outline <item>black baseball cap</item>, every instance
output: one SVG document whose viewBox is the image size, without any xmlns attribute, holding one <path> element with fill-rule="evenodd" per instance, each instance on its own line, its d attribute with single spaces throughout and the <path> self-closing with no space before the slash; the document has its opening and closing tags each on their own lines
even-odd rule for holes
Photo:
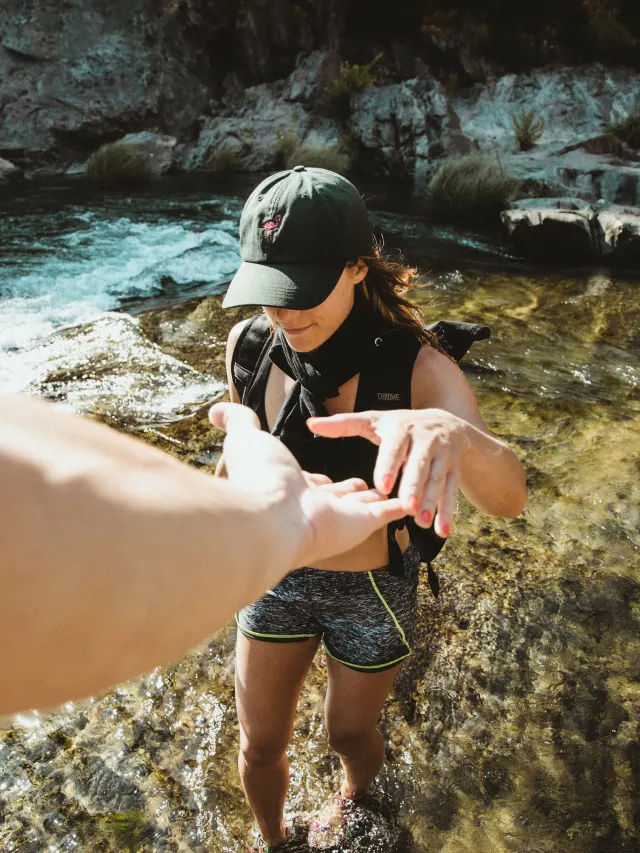
<svg viewBox="0 0 640 853">
<path fill-rule="evenodd" d="M 304 310 L 316 307 L 327 298 L 339 280 L 346 262 L 371 253 L 373 246 L 373 234 L 364 200 L 353 184 L 337 173 L 319 168 L 297 166 L 268 177 L 255 189 L 245 204 L 240 222 L 240 251 L 243 262 L 232 280 L 222 304 L 225 308 L 243 305 L 255 305 Z"/>
</svg>

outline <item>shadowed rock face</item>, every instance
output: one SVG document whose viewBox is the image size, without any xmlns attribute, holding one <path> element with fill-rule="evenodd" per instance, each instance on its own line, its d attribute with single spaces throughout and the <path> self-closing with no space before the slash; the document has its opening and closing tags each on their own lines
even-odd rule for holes
<svg viewBox="0 0 640 853">
<path fill-rule="evenodd" d="M 51 161 L 82 160 L 103 142 L 118 138 L 131 129 L 160 127 L 169 132 L 182 132 L 192 124 L 208 100 L 206 59 L 194 60 L 183 37 L 163 18 L 163 5 L 143 0 L 117 0 L 113 3 L 93 2 L 89 4 L 77 0 L 44 4 L 29 0 L 18 7 L 4 4 L 0 10 L 0 74 L 3 109 L 0 127 L 0 151 L 19 165 L 44 165 Z"/>
<path fill-rule="evenodd" d="M 436 603 L 423 577 L 420 592 L 420 629 L 413 655 L 403 667 L 381 721 L 389 744 L 382 785 L 398 814 L 403 833 L 397 848 L 405 853 L 514 853 L 563 850 L 569 853 L 633 853 L 640 842 L 640 664 L 640 581 L 637 557 L 638 506 L 634 490 L 636 481 L 638 345 L 637 280 L 582 274 L 535 274 L 520 268 L 499 270 L 467 264 L 439 266 L 432 289 L 420 295 L 429 320 L 445 317 L 487 323 L 493 330 L 492 340 L 475 346 L 465 368 L 488 424 L 517 450 L 526 465 L 531 495 L 524 517 L 512 521 L 483 517 L 462 500 L 453 536 L 437 562 L 442 592 Z M 47 849 L 111 853 L 124 850 L 203 853 L 244 850 L 249 819 L 236 772 L 237 725 L 233 703 L 233 627 L 229 626 L 183 661 L 86 703 L 67 706 L 56 714 L 22 717 L 0 734 L 0 847 L 9 853 Z M 339 784 L 339 763 L 328 749 L 322 723 L 324 664 L 319 655 L 303 692 L 291 751 L 292 789 L 288 808 L 295 813 L 313 811 Z M 221 338 L 240 315 L 221 312 L 216 296 L 199 303 L 156 311 L 141 318 L 140 329 L 171 354 L 196 367 L 221 370 L 221 349 L 213 357 L 203 342 Z M 164 430 L 182 445 L 164 444 L 176 455 L 202 464 L 211 433 L 198 415 Z M 432 269 L 420 226 L 387 216 L 387 245 L 403 243 L 410 260 Z"/>
<path fill-rule="evenodd" d="M 40 171 L 77 174 L 91 152 L 128 134 L 152 132 L 177 138 L 175 158 L 153 146 L 160 173 L 171 164 L 189 170 L 207 169 L 221 151 L 237 171 L 259 171 L 279 168 L 283 163 L 277 136 L 291 131 L 313 146 L 346 147 L 364 173 L 407 178 L 421 191 L 440 158 L 474 150 L 499 151 L 505 166 L 520 177 L 556 186 L 575 195 L 622 204 L 639 204 L 640 167 L 620 144 L 596 145 L 609 123 L 625 117 L 635 109 L 639 84 L 637 71 L 593 66 L 545 69 L 515 74 L 480 75 L 486 80 L 455 91 L 434 73 L 449 48 L 415 42 L 416 33 L 406 33 L 399 42 L 378 11 L 375 27 L 362 29 L 365 6 L 334 0 L 320 5 L 283 0 L 232 2 L 228 0 L 66 0 L 7 2 L 0 9 L 0 156 L 35 175 Z M 379 84 L 353 95 L 346 122 L 317 114 L 318 101 L 327 83 L 337 75 L 341 58 L 352 55 L 362 64 L 381 46 L 386 71 Z M 516 152 L 512 118 L 530 110 L 545 121 L 543 137 L 531 152 Z M 423 13 L 418 3 L 404 5 L 405 18 L 418 21 Z M 467 80 L 479 79 L 471 69 Z"/>
</svg>

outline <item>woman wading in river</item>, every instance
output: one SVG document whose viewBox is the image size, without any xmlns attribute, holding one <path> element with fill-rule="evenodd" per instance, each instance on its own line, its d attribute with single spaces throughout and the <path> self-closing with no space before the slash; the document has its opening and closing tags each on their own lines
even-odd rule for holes
<svg viewBox="0 0 640 853">
<path fill-rule="evenodd" d="M 339 754 L 344 772 L 341 788 L 311 824 L 308 841 L 315 850 L 338 845 L 354 804 L 367 793 L 383 763 L 384 743 L 376 723 L 402 662 L 412 651 L 421 542 L 450 534 L 459 488 L 481 512 L 508 517 L 518 516 L 527 502 L 523 470 L 513 452 L 490 433 L 479 412 L 473 392 L 457 364 L 441 348 L 438 337 L 424 328 L 419 309 L 404 299 L 417 271 L 389 260 L 375 247 L 365 204 L 356 189 L 344 178 L 327 170 L 299 167 L 266 178 L 245 204 L 240 225 L 242 263 L 222 304 L 262 306 L 264 313 L 233 328 L 228 340 L 227 361 L 231 398 L 254 409 L 263 428 L 280 437 L 306 471 L 318 472 L 334 481 L 355 477 L 389 495 L 397 486 L 410 524 L 389 526 L 349 552 L 316 565 L 295 570 L 265 596 L 238 613 L 236 693 L 241 736 L 240 776 L 256 821 L 253 850 L 287 850 L 287 833 L 283 813 L 289 778 L 286 754 L 302 685 L 320 643 L 325 648 L 328 677 L 325 720 L 330 746 Z M 350 438 L 333 439 L 335 423 L 347 420 Z M 319 423 L 312 418 L 328 414 L 336 417 Z"/>
</svg>

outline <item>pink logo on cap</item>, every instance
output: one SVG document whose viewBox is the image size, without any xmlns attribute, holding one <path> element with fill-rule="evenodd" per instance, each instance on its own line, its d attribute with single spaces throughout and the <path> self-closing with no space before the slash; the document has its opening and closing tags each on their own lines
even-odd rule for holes
<svg viewBox="0 0 640 853">
<path fill-rule="evenodd" d="M 277 230 L 280 226 L 282 218 L 281 214 L 276 214 L 273 220 L 269 220 L 260 227 L 268 234 Z"/>
</svg>

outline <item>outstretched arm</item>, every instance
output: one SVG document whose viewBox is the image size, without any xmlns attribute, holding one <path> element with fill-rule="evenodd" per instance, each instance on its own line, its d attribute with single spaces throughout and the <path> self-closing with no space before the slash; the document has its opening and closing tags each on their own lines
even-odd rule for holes
<svg viewBox="0 0 640 853">
<path fill-rule="evenodd" d="M 30 707 L 49 706 L 99 691 L 178 657 L 221 626 L 237 609 L 260 595 L 291 569 L 350 548 L 403 512 L 397 501 L 381 501 L 375 493 L 353 492 L 359 485 L 311 488 L 287 450 L 275 439 L 258 430 L 250 410 L 227 403 L 213 408 L 216 425 L 230 429 L 225 448 L 232 483 L 215 479 L 133 439 L 80 417 L 60 413 L 48 404 L 28 398 L 0 397 L 0 715 Z"/>
</svg>

